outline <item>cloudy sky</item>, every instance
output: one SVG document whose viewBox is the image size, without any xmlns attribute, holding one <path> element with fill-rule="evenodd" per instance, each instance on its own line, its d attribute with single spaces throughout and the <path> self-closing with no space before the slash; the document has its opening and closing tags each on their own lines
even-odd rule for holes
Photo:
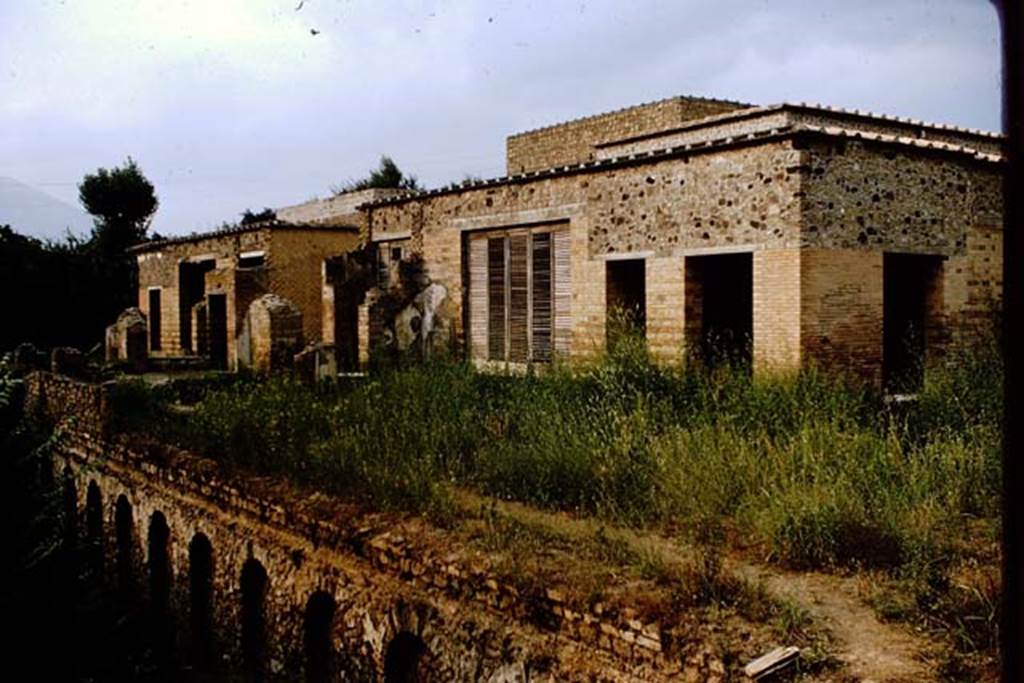
<svg viewBox="0 0 1024 683">
<path fill-rule="evenodd" d="M 17 179 L 69 203 L 77 203 L 77 184 L 85 173 L 134 157 L 156 187 L 161 205 L 152 227 L 166 235 L 213 228 L 248 208 L 286 205 L 329 194 L 329 186 L 364 175 L 384 152 L 430 187 L 470 175 L 502 175 L 505 135 L 549 123 L 678 94 L 692 94 L 764 104 L 808 100 L 999 131 L 999 35 L 996 14 L 987 0 L 747 0 L 440 2 L 351 0 L 5 0 L 0 3 L 0 176 Z"/>
</svg>

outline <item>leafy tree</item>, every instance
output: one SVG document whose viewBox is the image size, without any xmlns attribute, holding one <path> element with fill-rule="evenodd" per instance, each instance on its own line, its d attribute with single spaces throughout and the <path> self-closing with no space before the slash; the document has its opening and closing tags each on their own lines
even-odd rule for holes
<svg viewBox="0 0 1024 683">
<path fill-rule="evenodd" d="M 110 169 L 99 168 L 95 174 L 87 174 L 79 185 L 79 198 L 88 213 L 94 216 L 93 242 L 99 251 L 108 255 L 121 254 L 130 245 L 144 241 L 153 215 L 159 204 L 154 188 L 133 159 L 128 157 L 124 166 Z"/>
<path fill-rule="evenodd" d="M 481 182 L 483 179 L 481 176 L 467 173 L 463 177 L 461 181 L 453 181 L 442 187 L 439 189 L 446 190 L 456 190 L 462 188 L 464 184 Z"/>
<path fill-rule="evenodd" d="M 369 172 L 368 176 L 359 180 L 351 180 L 341 186 L 331 186 L 331 190 L 335 195 L 347 192 L 376 188 L 385 188 L 404 189 L 414 191 L 419 191 L 423 189 L 414 175 L 406 175 L 388 155 L 382 155 L 378 168 Z"/>
<path fill-rule="evenodd" d="M 261 211 L 255 212 L 247 208 L 241 215 L 240 225 L 248 225 L 276 219 L 276 212 L 270 208 L 266 207 Z"/>
</svg>

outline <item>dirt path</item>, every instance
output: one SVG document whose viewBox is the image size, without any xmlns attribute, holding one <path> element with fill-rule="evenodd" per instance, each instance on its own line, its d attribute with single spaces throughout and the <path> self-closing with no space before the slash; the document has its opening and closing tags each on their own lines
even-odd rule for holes
<svg viewBox="0 0 1024 683">
<path fill-rule="evenodd" d="M 849 675 L 865 683 L 905 683 L 936 680 L 935 670 L 923 660 L 934 644 L 924 637 L 913 633 L 906 626 L 881 622 L 870 608 L 859 598 L 855 579 L 813 572 L 785 572 L 777 569 L 746 564 L 735 564 L 730 568 L 744 578 L 761 581 L 770 593 L 782 598 L 788 598 L 805 609 L 817 623 L 828 629 L 833 637 L 836 648 L 831 653 L 847 666 Z"/>
<path fill-rule="evenodd" d="M 935 652 L 937 643 L 901 624 L 882 622 L 858 594 L 857 579 L 817 572 L 792 572 L 731 557 L 724 566 L 740 577 L 760 583 L 777 599 L 788 599 L 805 610 L 816 623 L 830 632 L 834 646 L 830 653 L 846 666 L 845 674 L 864 683 L 924 683 L 938 679 L 933 666 L 928 663 L 928 655 Z M 495 506 L 504 514 L 529 524 L 537 525 L 566 536 L 592 536 L 603 524 L 596 520 L 540 510 L 515 502 L 493 501 L 466 492 L 461 502 L 469 509 L 478 508 L 483 502 Z M 605 533 L 649 552 L 653 549 L 672 560 L 684 559 L 689 553 L 679 542 L 656 534 L 644 533 L 625 528 L 606 529 Z"/>
</svg>

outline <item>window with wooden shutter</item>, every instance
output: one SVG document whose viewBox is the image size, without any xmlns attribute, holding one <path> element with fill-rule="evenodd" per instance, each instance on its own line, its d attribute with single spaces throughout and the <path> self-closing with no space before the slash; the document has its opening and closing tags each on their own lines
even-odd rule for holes
<svg viewBox="0 0 1024 683">
<path fill-rule="evenodd" d="M 551 258 L 551 232 L 545 232 L 532 235 L 531 302 L 531 358 L 535 361 L 548 361 L 551 357 L 552 343 L 552 281 Z"/>
<path fill-rule="evenodd" d="M 520 233 L 508 238 L 508 315 L 508 360 L 515 362 L 526 362 L 529 358 L 529 235 Z"/>
<path fill-rule="evenodd" d="M 470 347 L 473 358 L 517 363 L 550 361 L 554 353 L 568 353 L 569 347 L 571 290 L 568 229 L 544 227 L 484 232 L 468 237 L 468 256 Z"/>
<path fill-rule="evenodd" d="M 488 344 L 488 240 L 485 234 L 480 233 L 470 236 L 468 253 L 469 265 L 468 273 L 469 279 L 469 335 L 472 358 L 489 358 Z"/>
<path fill-rule="evenodd" d="M 487 281 L 488 285 L 488 359 L 493 360 L 506 360 L 506 355 L 506 271 L 505 265 L 506 259 L 506 238 L 502 236 L 488 239 Z"/>
<path fill-rule="evenodd" d="M 568 355 L 570 350 L 571 334 L 571 245 L 569 229 L 559 229 L 551 233 L 552 244 L 553 302 L 553 348 L 555 354 Z"/>
</svg>

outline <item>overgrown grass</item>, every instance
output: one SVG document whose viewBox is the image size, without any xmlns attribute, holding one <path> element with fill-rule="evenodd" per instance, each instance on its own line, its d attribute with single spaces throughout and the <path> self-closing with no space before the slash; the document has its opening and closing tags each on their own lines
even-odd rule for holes
<svg viewBox="0 0 1024 683">
<path fill-rule="evenodd" d="M 968 550 L 977 520 L 994 527 L 1000 509 L 1001 361 L 997 349 L 986 347 L 930 371 L 918 401 L 891 406 L 872 388 L 816 370 L 753 379 L 745 368 L 682 372 L 652 364 L 640 344 L 620 343 L 609 357 L 587 367 L 518 377 L 480 374 L 467 365 L 449 362 L 381 370 L 362 382 L 340 388 L 315 390 L 281 378 L 263 383 L 246 380 L 208 392 L 188 416 L 152 416 L 166 401 L 130 400 L 149 430 L 234 466 L 290 477 L 382 508 L 427 511 L 443 508 L 452 486 L 625 524 L 691 534 L 712 518 L 772 560 L 795 567 L 879 569 L 906 582 L 925 601 L 936 584 L 950 586 L 949 571 Z M 917 606 L 915 614 L 945 614 L 941 599 Z"/>
</svg>

